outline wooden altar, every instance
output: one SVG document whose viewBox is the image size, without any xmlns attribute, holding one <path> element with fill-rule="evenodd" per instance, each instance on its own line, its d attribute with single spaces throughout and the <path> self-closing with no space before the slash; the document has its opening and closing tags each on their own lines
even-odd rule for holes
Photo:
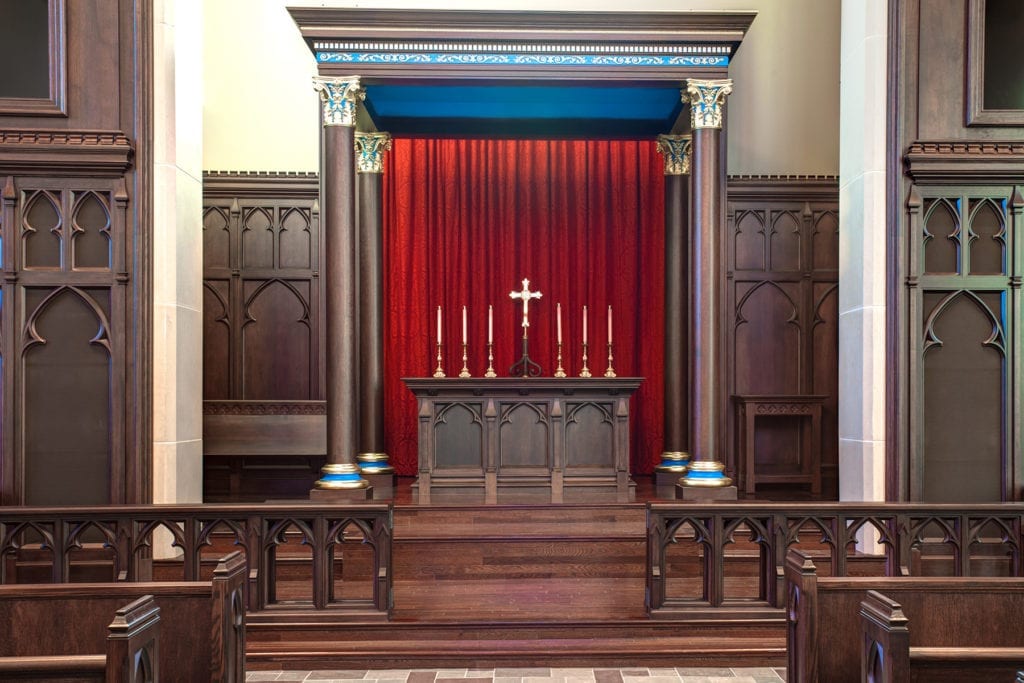
<svg viewBox="0 0 1024 683">
<path fill-rule="evenodd" d="M 629 430 L 630 398 L 643 378 L 542 378 L 457 379 L 409 378 L 402 379 L 418 399 L 418 479 L 414 486 L 419 502 L 542 502 L 633 501 L 636 487 L 629 474 Z"/>
</svg>

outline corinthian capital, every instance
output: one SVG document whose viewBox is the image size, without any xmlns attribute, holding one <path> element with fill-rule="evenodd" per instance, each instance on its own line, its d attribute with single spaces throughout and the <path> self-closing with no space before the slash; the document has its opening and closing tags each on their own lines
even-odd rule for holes
<svg viewBox="0 0 1024 683">
<path fill-rule="evenodd" d="M 707 128 L 722 128 L 723 122 L 722 109 L 726 96 L 732 92 L 732 80 L 706 80 L 688 79 L 684 100 L 689 103 L 691 110 L 691 125 L 692 129 Z"/>
<path fill-rule="evenodd" d="M 357 158 L 357 171 L 361 173 L 383 173 L 383 160 L 384 152 L 391 149 L 392 141 L 390 134 L 385 132 L 367 133 L 355 132 L 355 147 Z"/>
<path fill-rule="evenodd" d="M 314 89 L 319 93 L 323 108 L 323 125 L 355 126 L 357 101 L 365 98 L 365 91 L 361 88 L 359 76 L 350 76 L 338 78 L 314 77 L 313 82 Z"/>
<path fill-rule="evenodd" d="M 659 135 L 657 139 L 657 150 L 664 155 L 664 175 L 686 175 L 690 174 L 692 145 L 692 137 L 688 135 Z"/>
</svg>

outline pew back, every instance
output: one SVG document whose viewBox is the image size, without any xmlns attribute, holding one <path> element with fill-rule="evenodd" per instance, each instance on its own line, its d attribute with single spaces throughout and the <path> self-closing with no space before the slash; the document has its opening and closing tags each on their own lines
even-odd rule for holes
<svg viewBox="0 0 1024 683">
<path fill-rule="evenodd" d="M 78 584 L 26 584 L 0 585 L 0 655 L 26 653 L 41 655 L 81 655 L 103 652 L 111 613 L 131 600 L 145 594 L 152 595 L 160 609 L 161 636 L 160 669 L 169 681 L 245 681 L 244 595 L 245 561 L 242 553 L 234 552 L 217 565 L 212 582 L 165 582 Z"/>
<path fill-rule="evenodd" d="M 899 604 L 909 620 L 912 646 L 955 647 L 1014 647 L 1024 645 L 1024 630 L 1019 627 L 1024 609 L 1024 578 L 918 577 L 818 577 L 813 562 L 799 551 L 791 550 L 786 560 L 788 680 L 802 683 L 827 680 L 836 683 L 859 682 L 861 633 L 860 606 L 868 590 L 878 591 Z"/>
</svg>

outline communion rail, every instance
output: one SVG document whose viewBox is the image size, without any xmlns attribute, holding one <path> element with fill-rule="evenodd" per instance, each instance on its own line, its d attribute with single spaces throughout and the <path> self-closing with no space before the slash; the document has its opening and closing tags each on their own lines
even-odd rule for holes
<svg viewBox="0 0 1024 683">
<path fill-rule="evenodd" d="M 105 567 L 112 562 L 112 576 L 119 581 L 143 581 L 152 579 L 154 558 L 169 558 L 185 581 L 199 581 L 204 567 L 231 550 L 243 550 L 247 561 L 247 605 L 249 611 L 279 608 L 292 608 L 359 612 L 363 616 L 387 617 L 390 612 L 392 585 L 391 567 L 392 505 L 386 504 L 329 505 L 288 504 L 163 505 L 49 508 L 0 507 L 0 583 L 10 582 L 19 557 L 31 554 L 44 557 L 50 583 L 64 583 L 72 581 L 72 562 L 89 554 L 100 556 Z M 310 571 L 304 575 L 311 601 L 291 601 L 278 598 L 279 578 L 288 571 L 286 562 L 279 567 L 278 550 L 285 546 L 308 546 Z M 343 559 L 335 554 L 346 545 L 368 546 L 372 558 L 362 575 L 372 584 L 361 598 L 335 597 L 344 578 L 338 575 Z"/>
<path fill-rule="evenodd" d="M 705 505 L 648 502 L 647 507 L 647 551 L 646 608 L 651 617 L 672 618 L 708 608 L 783 607 L 786 597 L 783 567 L 788 549 L 794 546 L 817 554 L 814 562 L 832 576 L 848 576 L 850 568 L 858 567 L 858 573 L 889 576 L 931 575 L 966 576 L 979 574 L 1023 577 L 1021 548 L 1024 543 L 1024 503 L 972 505 L 845 503 L 720 503 Z M 730 595 L 725 567 L 729 553 L 742 545 L 750 552 L 750 564 L 756 566 L 756 575 L 747 576 L 745 596 Z M 693 570 L 700 574 L 694 586 Z"/>
</svg>

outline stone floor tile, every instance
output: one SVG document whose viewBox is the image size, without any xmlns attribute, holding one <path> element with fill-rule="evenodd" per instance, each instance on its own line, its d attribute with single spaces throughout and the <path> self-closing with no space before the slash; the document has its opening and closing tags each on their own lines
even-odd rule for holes
<svg viewBox="0 0 1024 683">
<path fill-rule="evenodd" d="M 522 683 L 522 677 L 500 677 L 496 675 L 493 679 L 493 683 Z"/>
<path fill-rule="evenodd" d="M 436 677 L 436 670 L 412 670 L 407 678 L 407 683 L 433 683 Z"/>
<path fill-rule="evenodd" d="M 549 677 L 525 677 L 522 679 L 522 683 L 566 683 L 566 679 L 562 677 L 547 676 Z"/>
<path fill-rule="evenodd" d="M 785 667 L 774 667 L 774 671 L 784 680 L 786 680 L 786 671 Z"/>
<path fill-rule="evenodd" d="M 281 681 L 304 681 L 313 673 L 309 671 L 284 671 L 274 680 Z M 362 675 L 359 676 L 361 679 Z"/>
<path fill-rule="evenodd" d="M 655 677 L 655 676 L 662 677 L 668 676 L 669 677 L 678 677 L 678 671 L 674 668 L 650 668 L 648 669 L 650 676 Z"/>
<path fill-rule="evenodd" d="M 535 677 L 551 677 L 551 672 L 550 668 L 496 668 L 494 672 L 494 677 L 514 677 L 518 678 Z"/>
<path fill-rule="evenodd" d="M 279 671 L 251 671 L 246 673 L 246 681 L 270 681 L 277 680 L 277 677 L 283 672 Z"/>
<path fill-rule="evenodd" d="M 405 681 L 410 673 L 410 669 L 403 669 L 401 670 L 373 670 L 367 671 L 364 678 L 378 680 L 400 680 Z"/>
<path fill-rule="evenodd" d="M 594 671 L 596 683 L 623 683 L 623 680 L 620 671 L 617 669 L 595 669 Z"/>
<path fill-rule="evenodd" d="M 592 668 L 552 668 L 549 674 L 553 677 L 562 677 L 567 679 L 582 680 L 595 680 L 594 671 Z"/>
<path fill-rule="evenodd" d="M 343 680 L 356 680 L 363 679 L 373 672 L 365 670 L 317 670 L 309 673 L 305 680 L 316 681 L 345 679 Z"/>
<path fill-rule="evenodd" d="M 753 678 L 749 677 L 721 676 L 682 676 L 682 683 L 756 683 Z"/>
<path fill-rule="evenodd" d="M 632 677 L 636 677 L 649 676 L 650 674 L 648 669 L 644 668 L 629 668 L 627 669 L 621 669 L 620 673 L 624 678 L 628 676 Z"/>
<path fill-rule="evenodd" d="M 494 673 L 494 668 L 488 669 L 467 669 L 466 673 L 466 677 L 493 677 Z"/>
<path fill-rule="evenodd" d="M 681 677 L 734 677 L 732 669 L 725 667 L 677 667 L 677 671 Z"/>
<path fill-rule="evenodd" d="M 645 677 L 637 677 L 623 676 L 624 683 L 680 683 L 680 677 L 674 675 L 672 676 L 663 676 L 657 677 L 653 676 Z"/>
</svg>

